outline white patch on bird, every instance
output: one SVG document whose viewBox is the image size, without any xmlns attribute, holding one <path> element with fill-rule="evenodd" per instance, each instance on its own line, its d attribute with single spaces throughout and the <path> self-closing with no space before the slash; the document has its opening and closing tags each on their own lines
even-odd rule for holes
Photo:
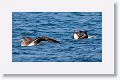
<svg viewBox="0 0 120 80">
<path fill-rule="evenodd" d="M 27 45 L 23 42 L 25 41 L 21 42 L 21 46 L 25 46 Z"/>
<path fill-rule="evenodd" d="M 74 34 L 74 39 L 76 40 L 80 38 L 78 36 L 75 32 Z"/>
<path fill-rule="evenodd" d="M 21 43 L 21 46 L 27 46 L 25 45 Z"/>
<path fill-rule="evenodd" d="M 33 42 L 28 45 L 29 46 L 34 46 L 36 44 Z"/>
</svg>

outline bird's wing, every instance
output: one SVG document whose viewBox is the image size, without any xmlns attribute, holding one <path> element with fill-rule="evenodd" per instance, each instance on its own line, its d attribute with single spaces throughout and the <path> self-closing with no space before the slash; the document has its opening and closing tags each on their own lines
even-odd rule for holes
<svg viewBox="0 0 120 80">
<path fill-rule="evenodd" d="M 60 43 L 60 42 L 54 39 L 47 37 L 45 37 L 45 40 L 49 42 L 51 42 Z"/>
<path fill-rule="evenodd" d="M 42 41 L 46 41 L 51 42 L 60 43 L 60 42 L 54 39 L 44 36 L 40 37 L 37 37 L 34 41 L 35 44 L 37 44 L 41 42 Z"/>
<path fill-rule="evenodd" d="M 81 32 L 77 32 L 78 37 L 81 37 Z"/>
</svg>

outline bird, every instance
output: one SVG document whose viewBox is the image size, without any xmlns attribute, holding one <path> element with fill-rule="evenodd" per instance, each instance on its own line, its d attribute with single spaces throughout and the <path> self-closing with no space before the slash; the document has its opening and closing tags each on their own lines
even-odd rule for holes
<svg viewBox="0 0 120 80">
<path fill-rule="evenodd" d="M 22 40 L 21 38 L 21 46 L 31 46 L 40 45 L 38 44 L 42 41 L 45 41 L 57 43 L 61 43 L 60 42 L 54 39 L 50 38 L 46 36 L 44 36 L 38 37 L 34 39 L 30 37 L 24 36 Z"/>
<path fill-rule="evenodd" d="M 79 30 L 78 31 L 74 31 L 73 39 L 74 38 L 76 40 L 85 38 L 89 38 L 88 37 L 87 31 L 83 31 Z"/>
</svg>

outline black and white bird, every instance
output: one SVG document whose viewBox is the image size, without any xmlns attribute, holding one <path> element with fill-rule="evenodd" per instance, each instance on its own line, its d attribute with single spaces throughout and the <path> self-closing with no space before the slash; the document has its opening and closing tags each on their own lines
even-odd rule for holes
<svg viewBox="0 0 120 80">
<path fill-rule="evenodd" d="M 74 35 L 73 36 L 75 40 L 81 39 L 84 38 L 88 38 L 88 36 L 87 31 L 82 31 L 78 30 L 80 31 L 74 31 Z"/>
<path fill-rule="evenodd" d="M 74 31 L 73 38 L 76 40 L 87 38 L 96 38 L 96 36 L 92 36 L 88 35 L 87 31 L 83 31 L 79 30 L 78 31 Z"/>
</svg>

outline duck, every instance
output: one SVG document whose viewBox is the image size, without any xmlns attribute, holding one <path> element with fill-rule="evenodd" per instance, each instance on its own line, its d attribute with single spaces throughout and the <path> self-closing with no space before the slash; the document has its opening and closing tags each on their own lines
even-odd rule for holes
<svg viewBox="0 0 120 80">
<path fill-rule="evenodd" d="M 41 41 L 45 41 L 57 43 L 61 43 L 60 42 L 52 38 L 50 38 L 46 36 L 44 36 L 38 37 L 34 39 L 30 37 L 26 36 L 24 36 L 21 40 L 21 46 L 32 46 L 39 45 Z"/>
<path fill-rule="evenodd" d="M 87 31 L 83 31 L 79 30 L 78 31 L 74 31 L 73 39 L 74 38 L 76 40 L 85 38 L 89 38 L 88 37 Z"/>
</svg>

